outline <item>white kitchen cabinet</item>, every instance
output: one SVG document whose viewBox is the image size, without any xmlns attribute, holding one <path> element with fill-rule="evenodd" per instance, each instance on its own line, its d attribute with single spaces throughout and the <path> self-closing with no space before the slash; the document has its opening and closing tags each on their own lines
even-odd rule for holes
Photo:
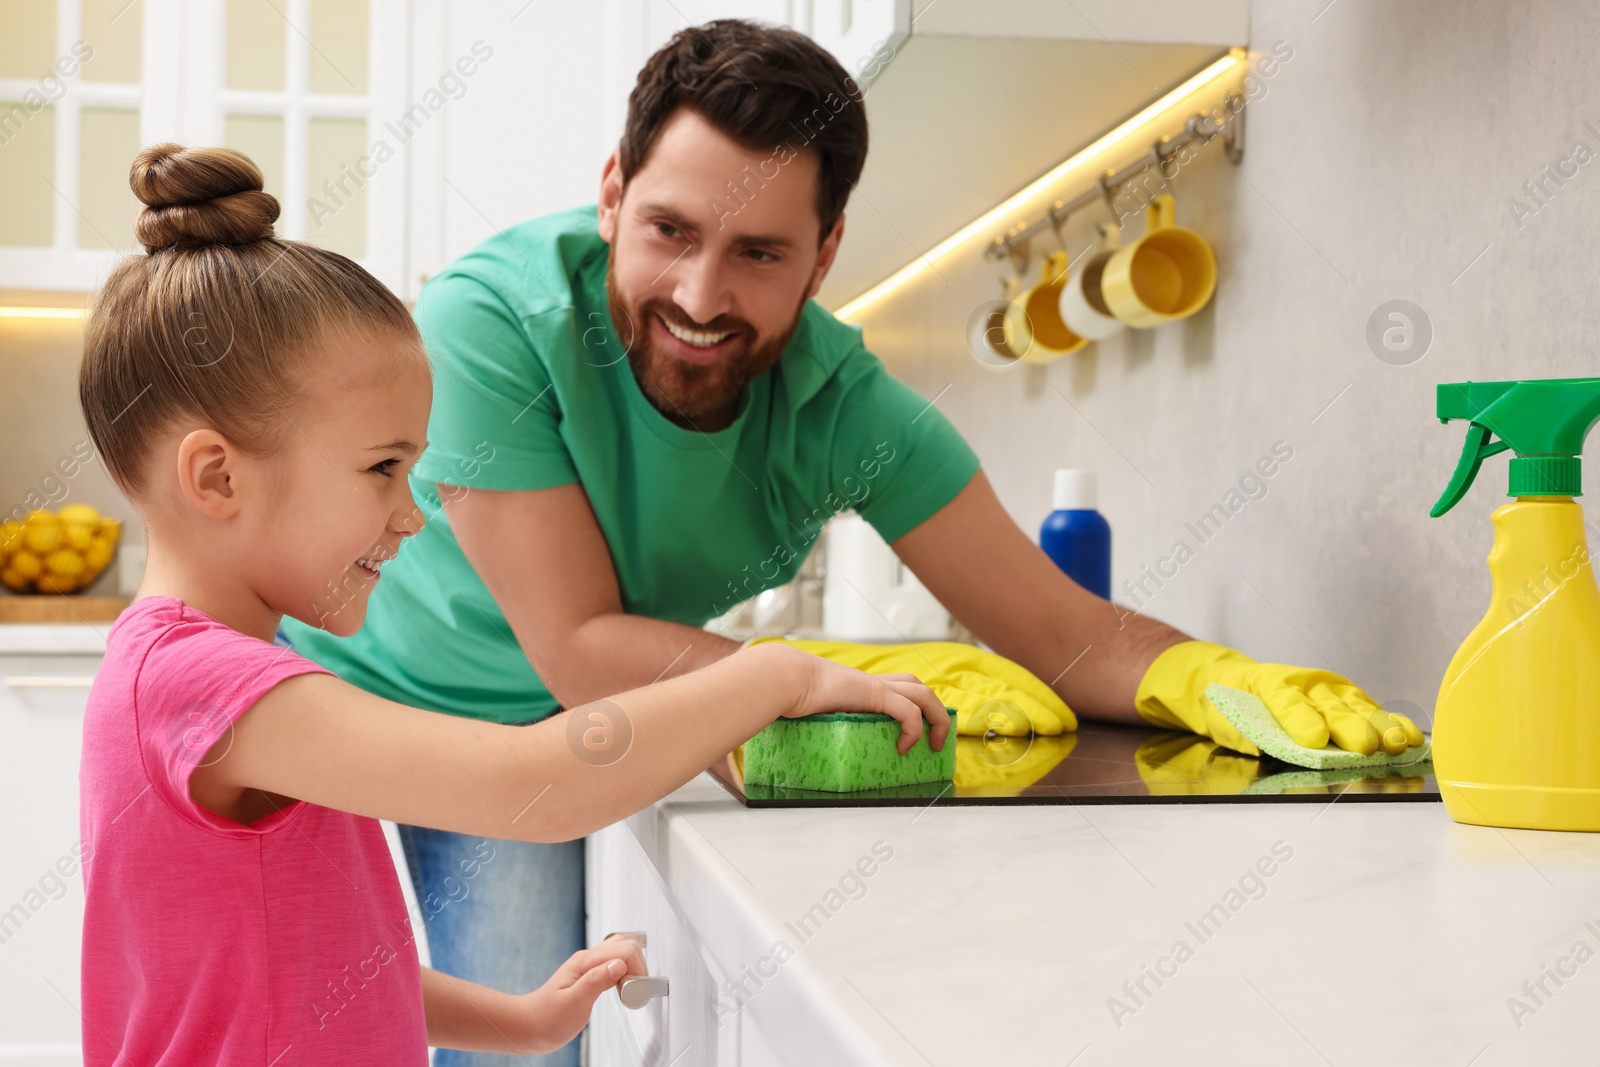
<svg viewBox="0 0 1600 1067">
<path fill-rule="evenodd" d="M 742 1014 L 739 1018 L 739 1067 L 785 1067 L 782 1060 L 753 1019 L 748 1014 Z"/>
<path fill-rule="evenodd" d="M 910 28 L 909 0 L 610 0 L 602 4 L 527 7 L 527 0 L 487 0 L 469 5 L 420 0 L 412 8 L 410 79 L 414 86 L 427 86 L 479 41 L 493 52 L 444 110 L 448 117 L 424 126 L 407 146 L 412 168 L 407 220 L 409 269 L 402 295 L 411 296 L 424 279 L 480 241 L 522 221 L 596 200 L 602 163 L 621 137 L 628 96 L 645 61 L 680 29 L 718 18 L 739 17 L 793 27 L 818 39 L 857 79 L 868 83 Z"/>
<path fill-rule="evenodd" d="M 722 971 L 706 953 L 663 884 L 662 879 L 627 825 L 621 822 L 589 837 L 587 847 L 588 941 L 593 945 L 612 932 L 633 931 L 646 934 L 645 954 L 650 973 L 668 978 L 671 992 L 638 1010 L 624 1009 L 615 993 L 607 993 L 596 1005 L 586 1037 L 588 1063 L 596 1067 L 701 1067 L 729 1067 L 740 1063 L 739 1015 L 727 1014 L 719 1025 L 715 1004 Z"/>
<path fill-rule="evenodd" d="M 0 807 L 6 814 L 5 854 L 0 868 L 0 1061 L 54 1066 L 80 1063 L 79 971 L 83 901 L 78 822 L 81 736 L 88 689 L 102 657 L 92 652 L 0 652 L 0 784 Z"/>
</svg>

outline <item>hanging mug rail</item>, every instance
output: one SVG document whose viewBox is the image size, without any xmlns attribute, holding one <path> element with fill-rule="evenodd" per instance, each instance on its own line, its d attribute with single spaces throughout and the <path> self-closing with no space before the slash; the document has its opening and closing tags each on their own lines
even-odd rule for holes
<svg viewBox="0 0 1600 1067">
<path fill-rule="evenodd" d="M 1050 228 L 1058 232 L 1071 214 L 1103 199 L 1110 206 L 1122 185 L 1153 167 L 1166 181 L 1177 175 L 1168 169 L 1179 150 L 1190 143 L 1207 144 L 1221 136 L 1230 162 L 1239 163 L 1243 153 L 1243 124 L 1245 99 L 1236 91 L 1229 91 L 1220 110 L 1227 116 L 1221 122 L 1211 113 L 1197 113 L 1189 118 L 1180 132 L 1156 140 L 1148 153 L 1120 169 L 1105 173 L 1095 185 L 1070 200 L 1057 200 L 1043 216 L 1029 223 L 1016 227 L 992 241 L 984 254 L 989 259 L 1010 260 L 1019 273 L 1026 269 L 1028 241 Z"/>
</svg>

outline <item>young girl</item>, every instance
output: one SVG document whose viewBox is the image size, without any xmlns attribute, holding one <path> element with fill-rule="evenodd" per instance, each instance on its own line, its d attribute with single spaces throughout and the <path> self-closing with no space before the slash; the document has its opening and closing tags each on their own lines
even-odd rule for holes
<svg viewBox="0 0 1600 1067">
<path fill-rule="evenodd" d="M 529 1054 L 561 1047 L 584 1027 L 596 997 L 645 965 L 637 944 L 616 938 L 574 955 L 538 990 L 514 996 L 419 967 L 400 887 L 377 818 L 490 837 L 559 842 L 589 833 L 660 799 L 775 718 L 844 709 L 884 711 L 902 722 L 902 752 L 932 723 L 931 743 L 942 746 L 949 718 L 932 694 L 908 675 L 873 677 L 782 646 L 758 645 L 685 676 L 568 712 L 632 739 L 624 754 L 599 761 L 559 716 L 523 729 L 413 709 L 361 692 L 272 641 L 281 616 L 290 615 L 346 636 L 359 628 L 379 570 L 423 524 L 405 475 L 424 447 L 432 388 L 427 360 L 404 306 L 345 256 L 273 236 L 278 207 L 251 161 L 232 150 L 148 148 L 132 164 L 131 185 L 145 206 L 136 231 L 148 254 L 128 257 L 114 269 L 87 327 L 79 393 L 89 430 L 109 470 L 144 518 L 149 561 L 138 597 L 112 627 L 85 718 L 82 787 L 86 904 L 82 969 L 85 1064 L 426 1064 L 428 1045 Z"/>
</svg>

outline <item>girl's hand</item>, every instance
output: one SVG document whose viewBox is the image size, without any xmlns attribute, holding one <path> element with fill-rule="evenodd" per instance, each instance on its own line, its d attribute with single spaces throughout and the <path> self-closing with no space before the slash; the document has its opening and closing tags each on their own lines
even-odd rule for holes
<svg viewBox="0 0 1600 1067">
<path fill-rule="evenodd" d="M 784 657 L 785 665 L 797 671 L 803 687 L 795 704 L 782 716 L 792 718 L 837 711 L 874 712 L 889 714 L 900 722 L 902 729 L 897 748 L 904 755 L 923 735 L 924 719 L 930 725 L 929 744 L 934 751 L 942 751 L 952 721 L 943 703 L 914 675 L 905 673 L 869 674 L 779 643 L 752 646 L 747 654 L 776 654 Z"/>
<path fill-rule="evenodd" d="M 614 935 L 594 947 L 577 952 L 564 962 L 542 987 L 518 998 L 520 1011 L 525 1013 L 527 1032 L 536 1036 L 537 1046 L 548 1049 L 560 1048 L 579 1034 L 589 1021 L 593 1005 L 600 995 L 616 986 L 623 977 L 647 973 L 642 949 L 636 941 Z"/>
</svg>

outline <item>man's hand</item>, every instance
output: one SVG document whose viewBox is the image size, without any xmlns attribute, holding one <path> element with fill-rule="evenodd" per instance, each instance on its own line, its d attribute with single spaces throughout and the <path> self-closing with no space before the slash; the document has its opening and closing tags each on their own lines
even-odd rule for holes
<svg viewBox="0 0 1600 1067">
<path fill-rule="evenodd" d="M 1201 641 L 1187 641 L 1166 649 L 1153 662 L 1141 682 L 1134 702 L 1140 715 L 1156 725 L 1189 730 L 1242 753 L 1259 756 L 1259 748 L 1244 738 L 1204 695 L 1208 685 L 1219 684 L 1246 691 L 1260 698 L 1298 745 L 1319 749 L 1332 742 L 1341 748 L 1368 756 L 1380 750 L 1394 755 L 1424 743 L 1422 731 L 1406 716 L 1387 712 L 1358 687 L 1334 672 L 1255 661 L 1234 650 Z"/>
</svg>

